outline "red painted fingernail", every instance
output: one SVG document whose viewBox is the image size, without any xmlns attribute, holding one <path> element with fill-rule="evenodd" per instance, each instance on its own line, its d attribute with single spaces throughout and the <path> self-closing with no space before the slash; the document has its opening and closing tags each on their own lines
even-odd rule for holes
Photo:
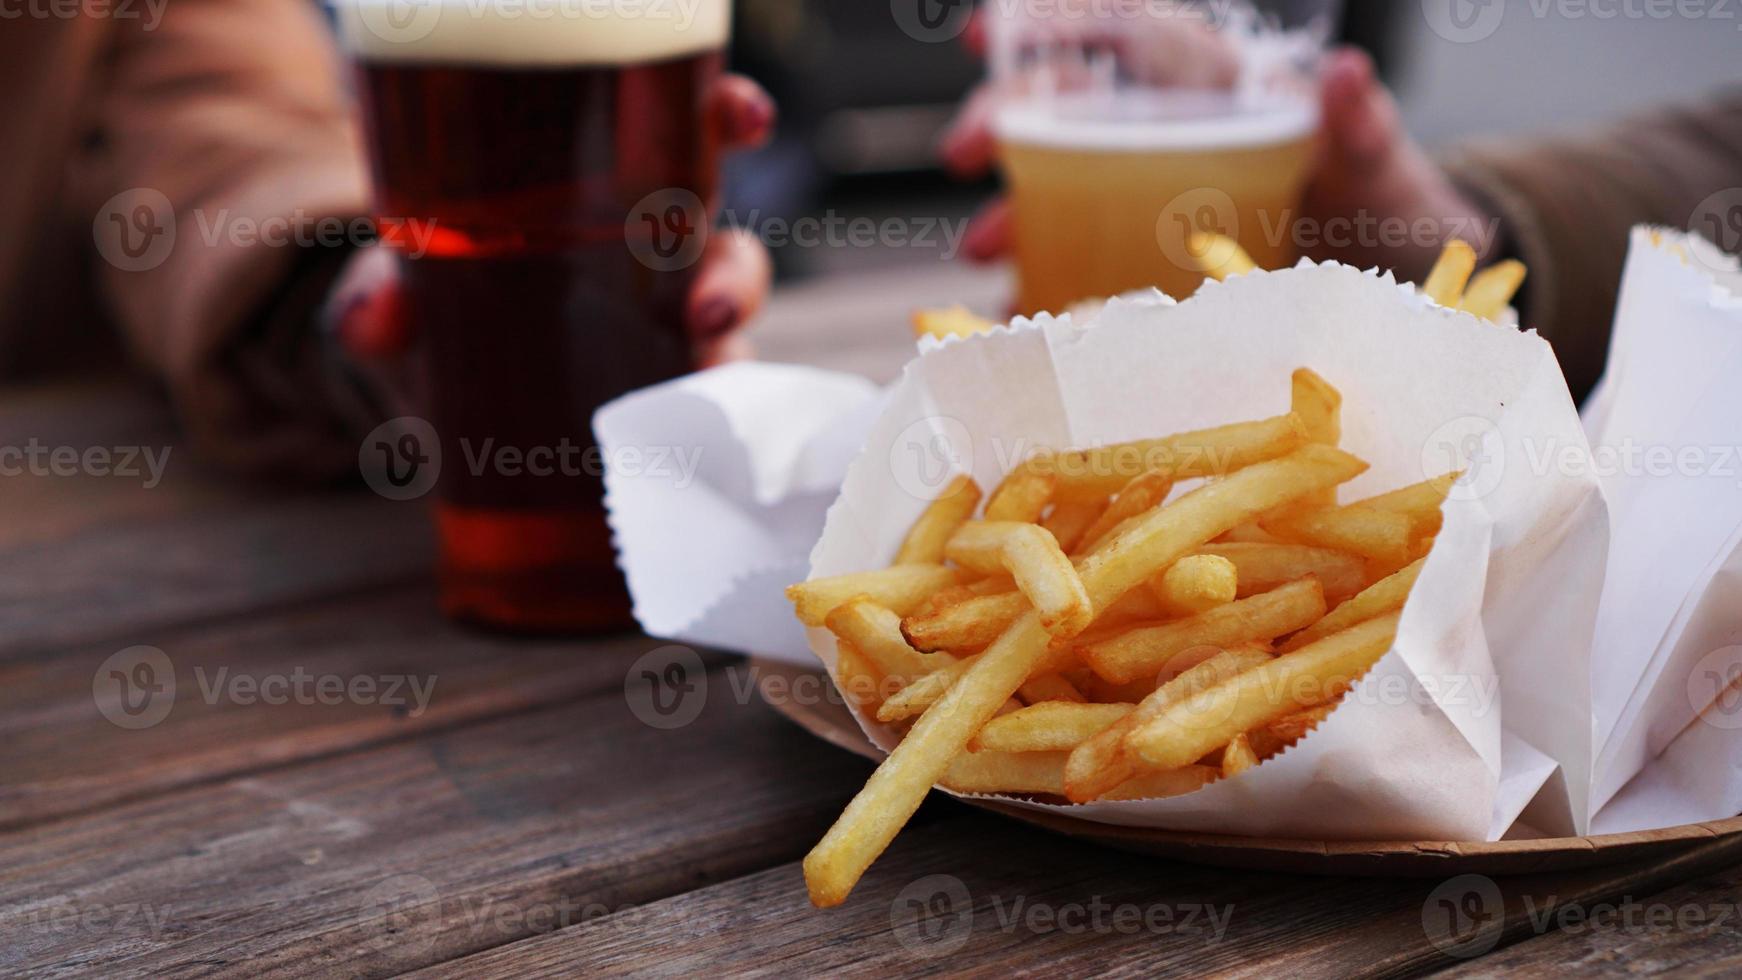
<svg viewBox="0 0 1742 980">
<path fill-rule="evenodd" d="M 730 332 L 740 321 L 740 312 L 736 303 L 729 298 L 717 297 L 706 301 L 698 308 L 692 320 L 692 331 L 697 340 L 704 341 L 713 340 Z"/>
</svg>

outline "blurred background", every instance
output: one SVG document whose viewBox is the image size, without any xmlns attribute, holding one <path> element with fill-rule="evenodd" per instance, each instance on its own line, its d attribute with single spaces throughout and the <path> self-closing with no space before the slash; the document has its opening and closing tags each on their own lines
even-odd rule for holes
<svg viewBox="0 0 1742 980">
<path fill-rule="evenodd" d="M 737 67 L 768 86 L 782 106 L 781 136 L 772 147 L 732 162 L 728 206 L 764 218 L 790 218 L 833 212 L 844 215 L 925 214 L 957 219 L 971 214 L 993 186 L 964 187 L 937 169 L 935 143 L 960 99 L 981 75 L 981 65 L 960 43 L 915 44 L 878 0 L 739 0 L 733 54 Z M 1620 14 L 1622 3 L 1513 3 L 1492 33 L 1477 28 L 1466 40 L 1449 40 L 1436 33 L 1414 0 L 1348 0 L 1339 33 L 1343 41 L 1371 50 L 1400 101 L 1406 123 L 1431 149 L 1477 135 L 1537 133 L 1595 123 L 1637 107 L 1696 98 L 1720 86 L 1742 82 L 1742 10 L 1725 19 L 1715 4 L 1710 18 Z M 776 249 L 779 272 L 786 279 L 854 269 L 937 261 L 935 249 Z M 1467 0 L 1473 16 L 1502 5 L 1500 0 Z"/>
</svg>

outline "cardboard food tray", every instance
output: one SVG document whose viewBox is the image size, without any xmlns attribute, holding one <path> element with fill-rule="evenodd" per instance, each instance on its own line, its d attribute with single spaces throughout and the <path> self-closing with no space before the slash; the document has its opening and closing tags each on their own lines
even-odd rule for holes
<svg viewBox="0 0 1742 980">
<path fill-rule="evenodd" d="M 1201 834 L 1115 826 L 1062 817 L 979 799 L 963 799 L 967 803 L 1065 835 L 1124 850 L 1197 864 L 1248 870 L 1324 875 L 1429 878 L 1468 873 L 1508 875 L 1598 867 L 1652 858 L 1666 858 L 1725 836 L 1742 833 L 1742 817 L 1638 832 L 1585 837 L 1520 839 L 1494 842 L 1297 840 Z M 832 698 L 803 704 L 790 697 L 765 697 L 764 702 L 815 736 L 878 763 L 884 754 L 868 741 L 842 703 Z M 759 691 L 772 681 L 790 692 L 799 677 L 808 685 L 827 682 L 821 669 L 799 667 L 773 660 L 753 658 Z"/>
</svg>

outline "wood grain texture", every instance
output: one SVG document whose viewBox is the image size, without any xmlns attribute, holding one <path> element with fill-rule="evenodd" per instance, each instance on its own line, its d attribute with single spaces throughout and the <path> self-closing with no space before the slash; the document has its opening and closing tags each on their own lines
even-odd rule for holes
<svg viewBox="0 0 1742 980">
<path fill-rule="evenodd" d="M 900 837 L 840 909 L 820 913 L 808 905 L 796 865 L 757 874 L 432 968 L 425 976 L 560 976 L 644 973 L 674 976 L 759 970 L 782 975 L 1019 975 L 1029 972 L 1103 976 L 1216 975 L 1271 977 L 1405 976 L 1458 962 L 1434 942 L 1455 948 L 1457 939 L 1424 925 L 1423 911 L 1442 885 L 1433 881 L 1341 879 L 1220 871 L 1119 854 L 963 811 L 964 816 Z M 1679 879 L 1692 869 L 1742 860 L 1742 849 L 1726 842 L 1675 866 L 1633 866 L 1576 876 L 1500 880 L 1508 936 L 1520 930 L 1526 902 L 1586 900 L 1626 892 L 1642 894 Z"/>
<path fill-rule="evenodd" d="M 705 705 L 693 723 L 669 731 L 650 727 L 631 713 L 622 690 L 524 714 L 179 792 L 0 836 L 0 971 L 56 975 L 90 968 L 196 976 L 329 974 L 382 976 L 470 953 L 796 859 L 822 831 L 865 774 L 865 765 L 801 734 L 718 671 L 709 672 Z"/>
</svg>

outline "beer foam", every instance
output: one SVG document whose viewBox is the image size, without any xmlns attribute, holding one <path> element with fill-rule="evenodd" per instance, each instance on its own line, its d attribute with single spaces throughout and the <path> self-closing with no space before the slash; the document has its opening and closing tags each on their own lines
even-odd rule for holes
<svg viewBox="0 0 1742 980">
<path fill-rule="evenodd" d="M 729 36 L 731 0 L 330 0 L 344 47 L 363 60 L 439 64 L 476 64 L 507 67 L 570 67 L 631 65 L 668 60 L 723 48 Z"/>
<path fill-rule="evenodd" d="M 1222 105 L 1213 108 L 1201 100 L 1160 98 L 1132 113 L 1128 103 L 1118 117 L 1095 113 L 1073 99 L 1022 102 L 1002 108 L 995 118 L 995 129 L 999 139 L 1024 145 L 1107 152 L 1200 151 L 1284 144 L 1305 137 L 1319 126 L 1319 108 L 1310 101 L 1273 101 L 1256 105 L 1240 105 L 1231 98 L 1214 100 Z"/>
</svg>

